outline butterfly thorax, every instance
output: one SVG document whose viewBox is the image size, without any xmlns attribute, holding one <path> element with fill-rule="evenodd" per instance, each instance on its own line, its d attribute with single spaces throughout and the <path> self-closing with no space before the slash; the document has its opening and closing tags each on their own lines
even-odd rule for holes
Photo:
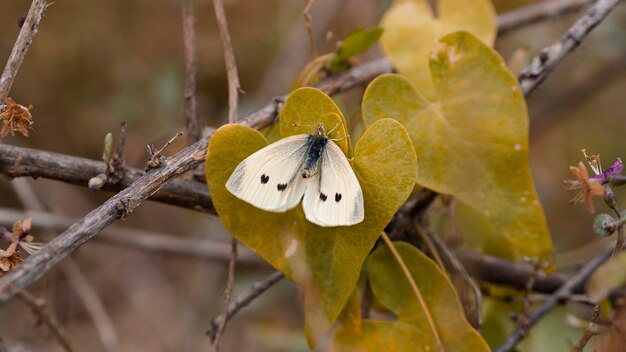
<svg viewBox="0 0 626 352">
<path fill-rule="evenodd" d="M 315 175 L 316 170 L 320 159 L 328 141 L 328 137 L 324 134 L 323 127 L 319 126 L 317 132 L 314 134 L 310 134 L 308 138 L 308 147 L 302 173 L 302 178 L 309 178 Z"/>
</svg>

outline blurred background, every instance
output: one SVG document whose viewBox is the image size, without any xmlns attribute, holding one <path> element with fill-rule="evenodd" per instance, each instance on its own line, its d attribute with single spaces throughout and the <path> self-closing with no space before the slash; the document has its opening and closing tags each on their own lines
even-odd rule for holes
<svg viewBox="0 0 626 352">
<path fill-rule="evenodd" d="M 99 160 L 102 153 L 102 141 L 107 131 L 116 134 L 120 121 L 127 122 L 126 164 L 143 169 L 146 159 L 146 144 L 160 145 L 184 127 L 183 102 L 184 76 L 180 1 L 170 0 L 93 0 L 89 1 L 65 0 L 51 4 L 22 66 L 10 94 L 19 104 L 33 104 L 34 128 L 30 138 L 6 137 L 4 143 Z M 565 266 L 587 259 L 609 244 L 591 232 L 592 217 L 583 206 L 571 206 L 568 202 L 575 194 L 562 190 L 562 180 L 572 178 L 567 167 L 583 160 L 580 148 L 602 156 L 604 169 L 625 152 L 621 146 L 626 126 L 621 120 L 626 109 L 626 7 L 618 7 L 528 100 L 531 120 L 531 167 L 557 251 L 557 264 Z M 228 263 L 222 259 L 208 260 L 148 253 L 122 245 L 91 241 L 71 256 L 104 304 L 115 329 L 122 351 L 207 351 L 210 340 L 204 335 L 211 319 L 220 313 Z M 302 12 L 307 0 L 224 0 L 225 8 L 244 94 L 240 99 L 240 116 L 256 110 L 276 96 L 287 93 L 291 82 L 310 58 Z M 298 289 L 285 279 L 229 321 L 222 343 L 223 351 L 307 351 Z M 216 127 L 227 121 L 227 82 L 221 46 L 211 0 L 197 0 L 195 6 L 198 60 L 198 112 L 206 125 Z M 154 202 L 146 202 L 130 216 L 110 229 L 124 236 L 132 228 L 181 237 L 208 238 L 227 243 L 230 238 L 216 217 Z M 73 287 L 71 272 L 57 268 L 29 289 L 32 293 L 45 297 L 79 350 L 104 351 L 90 315 Z M 317 0 L 311 11 L 318 53 L 330 52 L 353 27 L 375 27 L 391 1 L 363 0 Z M 102 203 L 112 194 L 48 180 L 29 180 L 39 199 L 57 215 L 80 218 Z M 14 300 L 0 308 L 0 338 L 22 342 L 42 350 L 62 350 L 44 326 L 36 326 L 36 318 L 21 301 Z M 559 38 L 581 13 L 573 13 L 499 36 L 495 47 L 507 60 L 520 48 L 532 55 Z M 5 0 L 0 2 L 0 61 L 3 66 L 19 32 L 18 19 L 28 11 L 30 0 Z M 235 295 L 272 272 L 267 265 L 244 264 L 237 267 Z M 0 179 L 0 208 L 24 209 L 7 179 Z M 346 118 L 357 118 L 361 87 L 340 97 Z M 499 13 L 537 2 L 528 0 L 493 1 Z M 35 217 L 32 233 L 39 242 L 54 235 L 39 228 Z M 376 47 L 358 58 L 364 62 L 381 56 Z M 166 152 L 170 154 L 184 147 L 184 137 Z M 618 202 L 626 198 L 622 190 L 616 189 Z M 607 212 L 603 203 L 596 203 L 599 212 Z"/>
</svg>

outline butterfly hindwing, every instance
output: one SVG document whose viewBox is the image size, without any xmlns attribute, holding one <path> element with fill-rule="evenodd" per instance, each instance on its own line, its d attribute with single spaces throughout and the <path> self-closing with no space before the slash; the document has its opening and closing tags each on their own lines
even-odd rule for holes
<svg viewBox="0 0 626 352">
<path fill-rule="evenodd" d="M 308 135 L 297 135 L 283 139 L 260 150 L 251 155 L 239 164 L 226 183 L 226 188 L 237 197 L 263 210 L 275 212 L 284 212 L 296 206 L 302 197 L 310 180 L 301 178 L 302 165 L 306 157 L 308 145 Z"/>
<path fill-rule="evenodd" d="M 347 226 L 356 224 L 362 221 L 364 217 L 363 195 L 358 181 L 347 159 L 339 147 L 333 141 L 328 141 L 320 160 L 317 174 L 307 188 L 304 196 L 303 207 L 307 220 L 321 226 L 329 227 L 334 226 Z"/>
</svg>

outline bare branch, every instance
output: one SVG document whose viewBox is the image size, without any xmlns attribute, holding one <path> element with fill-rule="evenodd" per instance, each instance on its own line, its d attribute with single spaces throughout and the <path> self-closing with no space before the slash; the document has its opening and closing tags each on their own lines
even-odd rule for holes
<svg viewBox="0 0 626 352">
<path fill-rule="evenodd" d="M 620 0 L 598 0 L 594 5 L 589 8 L 581 18 L 577 20 L 573 26 L 556 42 L 550 46 L 543 49 L 541 53 L 533 59 L 530 65 L 523 70 L 519 78 L 520 85 L 525 95 L 527 95 L 535 89 L 555 68 L 561 61 L 577 48 L 586 37 L 620 2 Z"/>
<path fill-rule="evenodd" d="M 194 0 L 182 0 L 182 23 L 185 76 L 184 95 L 184 111 L 186 122 L 187 144 L 190 145 L 196 142 L 202 138 L 202 123 L 197 114 L 196 93 L 197 62 L 196 55 L 196 40 L 194 10 Z"/>
<path fill-rule="evenodd" d="M 165 164 L 141 177 L 131 185 L 88 214 L 80 221 L 74 224 L 70 228 L 47 244 L 44 248 L 28 258 L 12 271 L 0 278 L 0 302 L 6 301 L 18 292 L 42 276 L 63 258 L 79 247 L 117 219 L 129 214 L 147 198 L 155 193 L 169 181 L 192 169 L 201 163 L 206 153 L 209 137 L 206 137 L 167 160 Z"/>
<path fill-rule="evenodd" d="M 213 340 L 218 327 L 222 320 L 228 320 L 241 309 L 250 304 L 251 302 L 284 277 L 283 273 L 279 271 L 276 271 L 261 281 L 257 282 L 251 287 L 236 298 L 230 305 L 227 312 L 215 318 L 211 322 L 211 329 L 207 333 Z"/>
<path fill-rule="evenodd" d="M 169 234 L 157 233 L 113 225 L 103 230 L 101 234 L 93 239 L 97 242 L 140 250 L 150 253 L 166 255 L 170 255 L 214 261 L 227 262 L 230 257 L 230 244 L 202 238 L 186 237 Z M 31 216 L 34 220 L 34 228 L 38 231 L 45 230 L 62 232 L 80 219 L 62 216 L 40 211 L 19 211 L 7 208 L 0 208 L 0 226 L 10 227 L 16 220 Z M 238 251 L 238 263 L 259 267 L 270 266 L 251 250 L 244 247 Z"/>
<path fill-rule="evenodd" d="M 557 272 L 549 276 L 541 272 L 535 274 L 533 266 L 525 263 L 513 262 L 476 252 L 463 251 L 459 251 L 455 253 L 469 273 L 478 280 L 510 286 L 521 290 L 525 289 L 525 285 L 531 277 L 535 276 L 535 282 L 532 289 L 536 292 L 547 293 L 553 293 L 561 287 L 567 279 L 566 275 Z M 573 292 L 579 292 L 580 287 L 576 287 Z"/>
<path fill-rule="evenodd" d="M 316 0 L 308 0 L 307 4 L 303 11 L 303 15 L 305 22 L 310 51 L 311 59 L 312 60 L 316 59 L 318 55 L 315 44 L 315 40 L 312 25 L 312 17 L 310 13 L 310 10 L 315 1 Z"/>
<path fill-rule="evenodd" d="M 591 338 L 599 333 L 599 329 L 592 328 L 597 326 L 597 322 L 600 316 L 600 305 L 595 305 L 593 309 L 591 319 L 588 328 L 586 328 L 583 334 L 579 340 L 576 344 L 572 349 L 572 352 L 581 352 L 584 348 Z"/>
<path fill-rule="evenodd" d="M 25 290 L 18 293 L 18 297 L 35 312 L 42 321 L 48 327 L 52 334 L 66 352 L 70 352 L 75 351 L 72 347 L 67 333 L 55 316 L 47 311 L 45 303 L 38 299 L 27 291 Z"/>
<path fill-rule="evenodd" d="M 0 103 L 7 97 L 23 60 L 37 32 L 40 23 L 48 6 L 47 0 L 33 0 L 21 30 L 15 43 L 1 77 L 0 78 Z"/>
<path fill-rule="evenodd" d="M 610 258 L 613 249 L 606 251 L 584 264 L 575 275 L 571 276 L 556 292 L 549 296 L 547 300 L 531 313 L 528 315 L 528 324 L 523 328 L 516 329 L 512 334 L 508 336 L 504 343 L 494 350 L 494 352 L 505 352 L 512 351 L 515 347 L 527 334 L 527 330 L 534 326 L 542 317 L 554 308 L 564 299 L 571 294 L 574 289 L 586 281 L 600 265 Z"/>
<path fill-rule="evenodd" d="M 119 342 L 114 325 L 106 310 L 105 306 L 100 298 L 81 271 L 78 265 L 69 258 L 60 266 L 68 278 L 71 285 L 76 292 L 91 317 L 98 332 L 105 351 L 110 352 L 120 351 Z"/>
<path fill-rule="evenodd" d="M 33 149 L 18 147 L 0 143 L 0 173 L 9 178 L 24 177 L 26 176 L 36 178 L 42 177 L 79 185 L 86 186 L 91 178 L 107 172 L 107 164 L 104 162 Z M 156 194 L 152 195 L 149 199 L 196 210 L 216 214 L 206 184 L 191 180 L 174 179 L 159 190 Z M 116 185 L 105 184 L 103 190 L 119 191 L 129 186 L 144 175 L 144 171 L 133 168 L 123 167 L 123 178 Z"/>
<path fill-rule="evenodd" d="M 213 0 L 218 27 L 224 52 L 224 57 L 226 65 L 226 69 L 228 78 L 229 98 L 229 110 L 228 117 L 229 123 L 235 123 L 238 119 L 237 114 L 238 96 L 241 89 L 237 69 L 235 57 L 231 41 L 222 0 Z"/>
<path fill-rule="evenodd" d="M 226 287 L 224 291 L 224 297 L 223 314 L 228 314 L 229 309 L 231 300 L 234 283 L 235 270 L 237 258 L 237 241 L 233 236 L 231 247 L 231 254 L 229 262 L 227 283 Z M 219 323 L 214 336 L 212 337 L 213 341 L 213 347 L 215 351 L 219 351 L 219 343 L 222 335 L 226 327 L 227 319 L 221 319 Z"/>
<path fill-rule="evenodd" d="M 524 26 L 547 20 L 554 19 L 565 14 L 578 11 L 585 6 L 590 4 L 595 0 L 547 0 L 522 7 L 516 10 L 505 13 L 499 16 L 498 21 L 498 34 L 501 35 Z"/>
</svg>

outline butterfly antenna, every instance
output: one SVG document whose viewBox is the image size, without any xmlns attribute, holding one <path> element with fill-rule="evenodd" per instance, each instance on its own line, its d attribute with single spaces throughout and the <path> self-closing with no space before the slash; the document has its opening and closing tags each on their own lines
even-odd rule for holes
<svg viewBox="0 0 626 352">
<path fill-rule="evenodd" d="M 343 118 L 339 123 L 327 132 L 327 135 L 329 135 L 336 129 L 343 124 Z"/>
</svg>

